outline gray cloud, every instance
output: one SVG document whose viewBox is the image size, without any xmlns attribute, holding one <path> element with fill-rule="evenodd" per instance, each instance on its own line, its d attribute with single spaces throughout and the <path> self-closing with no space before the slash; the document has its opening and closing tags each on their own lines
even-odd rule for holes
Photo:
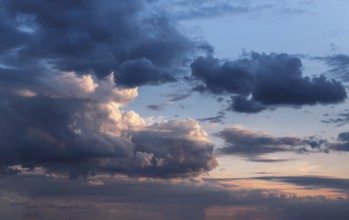
<svg viewBox="0 0 349 220">
<path fill-rule="evenodd" d="M 264 155 L 272 153 L 283 152 L 308 153 L 315 152 L 329 153 L 332 152 L 349 152 L 349 132 L 341 132 L 333 142 L 329 139 L 322 139 L 315 136 L 303 137 L 305 138 L 287 136 L 285 137 L 275 137 L 246 129 L 236 128 L 225 128 L 225 129 L 215 134 L 215 136 L 221 138 L 225 141 L 225 145 L 221 148 L 217 148 L 216 150 L 218 154 L 228 154 L 242 156 L 253 162 L 282 162 L 290 160 L 288 159 L 271 159 L 263 157 Z"/>
<path fill-rule="evenodd" d="M 285 162 L 293 160 L 291 159 L 268 159 L 256 156 L 255 157 L 251 157 L 250 156 L 249 161 L 254 162 L 269 163 L 274 163 Z"/>
<path fill-rule="evenodd" d="M 254 18 L 262 16 L 267 17 L 271 12 L 274 15 L 283 15 L 281 16 L 289 15 L 302 14 L 307 12 L 310 4 L 305 4 L 301 1 L 295 1 L 291 3 L 285 2 L 280 3 L 279 1 L 257 1 L 259 2 L 248 0 L 243 1 L 237 0 L 219 0 L 215 1 L 205 0 L 193 0 L 189 1 L 181 0 L 174 0 L 170 2 L 163 0 L 156 0 L 156 5 L 160 8 L 166 8 L 168 13 L 174 18 L 178 20 L 200 19 L 204 19 L 216 17 L 227 16 L 241 16 L 246 15 L 250 18 Z"/>
<path fill-rule="evenodd" d="M 183 100 L 191 96 L 191 93 L 187 92 L 189 93 L 173 93 L 168 95 L 167 94 L 168 102 L 175 102 Z"/>
<path fill-rule="evenodd" d="M 303 186 L 307 188 L 313 188 L 317 189 L 326 188 L 330 188 L 338 190 L 343 191 L 348 194 L 349 184 L 349 179 L 339 178 L 324 177 L 318 176 L 266 176 L 264 177 L 258 177 L 254 179 L 256 179 L 267 180 L 279 182 L 283 182 L 290 183 L 296 185 Z"/>
<path fill-rule="evenodd" d="M 98 178 L 100 184 L 93 184 L 92 178 L 90 182 L 78 180 L 72 181 L 35 175 L 20 175 L 5 178 L 0 177 L 1 194 L 0 205 L 0 217 L 5 219 L 22 220 L 31 217 L 54 218 L 58 219 L 65 218 L 83 218 L 88 220 L 97 218 L 110 219 L 120 218 L 129 219 L 151 218 L 162 219 L 229 219 L 236 218 L 244 220 L 260 218 L 267 219 L 291 220 L 296 218 L 300 220 L 311 219 L 329 220 L 334 218 L 339 219 L 345 219 L 349 216 L 348 209 L 348 199 L 344 197 L 329 199 L 322 197 L 304 197 L 290 196 L 281 192 L 257 190 L 247 190 L 235 189 L 229 190 L 219 185 L 224 180 L 212 180 L 199 184 L 187 182 L 183 183 L 176 183 L 153 181 L 138 181 L 126 178 Z M 329 186 L 333 187 L 338 186 L 343 187 L 347 184 L 338 184 L 335 178 L 333 183 L 322 178 L 316 178 L 306 179 L 309 177 L 284 177 L 288 181 L 294 181 L 306 187 L 307 183 L 311 186 L 317 185 L 321 188 Z M 272 177 L 270 179 L 266 178 L 267 181 L 275 181 Z"/>
<path fill-rule="evenodd" d="M 191 96 L 191 93 L 189 92 L 185 93 L 181 92 L 176 92 L 178 93 L 173 93 L 166 95 L 167 100 L 166 101 L 165 103 L 159 104 L 155 104 L 147 105 L 147 109 L 148 108 L 155 111 L 161 111 L 165 109 L 165 107 L 169 105 L 185 99 Z"/>
<path fill-rule="evenodd" d="M 226 118 L 225 116 L 226 112 L 225 111 L 222 111 L 218 112 L 217 116 L 210 117 L 197 119 L 198 121 L 203 122 L 218 123 L 224 123 L 224 119 Z"/>
<path fill-rule="evenodd" d="M 194 89 L 200 92 L 207 92 L 219 95 L 224 94 L 229 95 L 233 95 L 230 109 L 238 112 L 255 113 L 259 112 L 271 106 L 282 105 L 294 105 L 299 106 L 304 105 L 327 104 L 343 102 L 347 96 L 344 86 L 338 81 L 326 79 L 323 75 L 311 78 L 303 76 L 301 68 L 302 64 L 300 59 L 286 54 L 259 54 L 253 52 L 235 61 L 222 62 L 210 56 L 197 58 L 191 65 L 192 71 L 192 78 L 198 80 L 202 83 Z"/>
<path fill-rule="evenodd" d="M 21 171 L 13 167 L 18 166 L 28 169 L 42 167 L 49 173 L 56 173 L 67 174 L 71 177 L 94 175 L 100 173 L 121 173 L 134 176 L 150 176 L 164 178 L 194 176 L 213 169 L 217 164 L 212 154 L 213 146 L 196 121 L 191 120 L 177 121 L 170 121 L 147 126 L 138 114 L 132 111 L 124 111 L 119 108 L 126 105 L 137 96 L 137 89 L 117 89 L 112 76 L 102 80 L 98 80 L 90 75 L 79 76 L 72 73 L 61 73 L 47 78 L 44 82 L 37 82 L 37 90 L 26 90 L 16 87 L 2 86 L 3 92 L 0 96 L 0 114 L 3 118 L 0 123 L 0 148 L 2 153 L 0 157 L 0 171 L 4 174 L 14 174 Z"/>
<path fill-rule="evenodd" d="M 257 113 L 262 111 L 266 109 L 267 107 L 260 102 L 251 100 L 252 99 L 248 100 L 246 97 L 242 96 L 232 97 L 232 104 L 229 108 L 230 110 L 243 113 Z"/>
<path fill-rule="evenodd" d="M 349 112 L 347 111 L 340 113 L 335 116 L 326 119 L 322 119 L 321 122 L 328 124 L 333 124 L 337 126 L 342 126 L 347 124 L 349 120 Z M 324 116 L 328 117 L 329 116 L 328 114 L 324 115 Z"/>
<path fill-rule="evenodd" d="M 338 142 L 332 146 L 332 148 L 338 151 L 344 151 L 349 152 L 349 132 L 341 132 L 343 133 L 339 133 L 337 138 Z"/>
<path fill-rule="evenodd" d="M 0 38 L 0 114 L 2 119 L 0 123 L 0 170 L 2 174 L 18 174 L 24 169 L 35 169 L 40 166 L 48 173 L 59 173 L 73 177 L 94 175 L 100 173 L 121 173 L 132 176 L 175 177 L 195 176 L 212 169 L 217 165 L 212 153 L 213 147 L 195 120 L 162 122 L 158 125 L 147 125 L 137 113 L 121 109 L 138 95 L 137 86 L 156 84 L 175 81 L 181 67 L 187 65 L 187 56 L 192 53 L 195 45 L 177 30 L 175 24 L 159 11 L 154 11 L 149 1 L 139 0 L 125 2 L 108 0 L 68 1 L 44 1 L 2 0 L 0 10 L 0 29 L 3 33 Z M 171 97 L 179 101 L 187 97 Z M 168 138 L 163 138 L 164 132 L 168 134 Z"/>
<path fill-rule="evenodd" d="M 213 149 L 213 145 L 207 141 L 202 131 L 194 129 L 198 124 L 194 121 L 186 121 L 185 123 L 178 121 L 170 121 L 167 123 L 155 124 L 151 126 L 147 126 L 144 130 L 131 133 L 132 137 L 131 139 L 134 144 L 134 148 L 136 152 L 142 152 L 141 164 L 137 164 L 136 169 L 132 167 L 125 167 L 126 171 L 131 173 L 135 172 L 136 176 L 140 172 L 148 176 L 173 177 L 184 177 L 192 175 L 195 176 L 213 169 L 218 165 L 215 159 L 212 155 Z M 131 168 L 131 172 L 127 170 Z M 141 169 L 137 171 L 140 167 Z"/>
<path fill-rule="evenodd" d="M 166 106 L 164 104 L 160 105 L 156 105 L 155 104 L 151 105 L 148 105 L 147 108 L 148 108 L 155 111 L 160 111 L 164 110 L 164 106 Z"/>
<path fill-rule="evenodd" d="M 326 150 L 328 142 L 326 140 L 318 139 L 314 137 L 302 138 L 286 136 L 287 137 L 275 137 L 255 132 L 250 130 L 237 128 L 226 128 L 220 132 L 215 134 L 218 137 L 222 138 L 225 142 L 225 147 L 217 149 L 218 152 L 224 154 L 231 154 L 243 156 L 254 162 L 281 162 L 285 161 L 284 159 L 278 160 L 271 160 L 260 157 L 266 154 L 272 153 L 289 151 L 294 152 L 306 152 L 314 150 L 317 151 Z"/>
<path fill-rule="evenodd" d="M 176 74 L 194 48 L 194 43 L 179 33 L 173 23 L 162 13 L 152 13 L 147 2 L 143 0 L 139 0 L 124 2 L 106 0 L 100 1 L 93 0 L 68 2 L 35 0 L 29 2 L 21 0 L 3 0 L 0 12 L 1 21 L 0 25 L 1 33 L 0 64 L 12 67 L 18 71 L 27 72 L 32 65 L 47 67 L 62 71 L 74 71 L 82 74 L 93 73 L 102 78 L 114 72 L 119 84 L 126 87 L 131 87 L 149 84 L 156 84 L 175 81 Z"/>
</svg>

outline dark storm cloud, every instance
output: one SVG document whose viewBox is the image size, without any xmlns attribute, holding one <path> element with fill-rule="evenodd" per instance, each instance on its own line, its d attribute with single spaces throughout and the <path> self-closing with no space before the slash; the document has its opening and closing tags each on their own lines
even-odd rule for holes
<svg viewBox="0 0 349 220">
<path fill-rule="evenodd" d="M 295 106 L 308 105 L 338 103 L 343 101 L 347 96 L 344 86 L 338 81 L 326 79 L 323 75 L 316 77 L 309 77 L 303 76 L 302 69 L 302 64 L 300 59 L 286 54 L 260 54 L 252 52 L 253 53 L 244 56 L 235 61 L 229 61 L 223 62 L 211 56 L 197 58 L 191 65 L 192 73 L 192 78 L 199 80 L 200 84 L 194 89 L 200 92 L 207 92 L 219 95 L 225 94 L 232 95 L 233 102 L 229 108 L 238 112 L 255 113 L 259 112 L 269 107 L 279 105 L 291 105 Z"/>
<path fill-rule="evenodd" d="M 192 72 L 192 76 L 197 79 L 201 80 L 204 83 L 195 89 L 201 92 L 208 91 L 215 94 L 222 94 L 226 93 L 239 94 L 243 94 L 248 95 L 252 89 L 252 85 L 251 83 L 254 79 L 254 75 L 248 71 L 245 67 L 240 65 L 239 63 L 235 64 L 229 62 L 222 65 L 221 64 L 219 59 L 216 59 L 211 56 L 206 57 L 200 57 L 194 60 L 195 61 L 191 64 Z"/>
<path fill-rule="evenodd" d="M 59 173 L 73 177 L 93 175 L 100 173 L 121 173 L 134 176 L 150 176 L 162 178 L 194 176 L 212 169 L 217 165 L 212 153 L 213 148 L 195 121 L 168 122 L 155 126 L 147 126 L 137 113 L 120 109 L 137 96 L 137 90 L 126 88 L 176 81 L 176 75 L 187 61 L 187 56 L 193 52 L 194 43 L 182 35 L 176 28 L 175 24 L 163 13 L 154 10 L 147 0 L 126 1 L 96 0 L 79 1 L 37 0 L 32 1 L 18 0 L 2 0 L 0 10 L 0 104 L 0 162 L 0 172 L 7 175 L 19 173 L 24 169 L 34 169 L 41 166 L 48 173 Z M 171 97 L 177 101 L 187 97 Z M 168 138 L 163 138 L 164 132 L 161 128 L 167 132 Z M 152 129 L 147 133 L 143 130 Z"/>
<path fill-rule="evenodd" d="M 119 84 L 128 87 L 132 87 L 147 84 L 155 84 L 174 81 L 178 67 L 182 66 L 194 46 L 192 42 L 178 32 L 174 24 L 162 13 L 151 13 L 146 2 L 142 0 L 126 1 L 128 2 L 107 0 L 99 1 L 94 0 L 82 1 L 53 1 L 35 0 L 30 2 L 22 0 L 3 0 L 0 12 L 0 28 L 2 34 L 0 38 L 0 64 L 13 66 L 8 59 L 8 51 L 12 51 L 12 59 L 18 63 L 22 62 L 46 66 L 62 71 L 74 71 L 80 73 L 93 73 L 102 78 L 114 71 Z M 23 72 L 27 71 L 28 65 L 19 69 Z"/>
<path fill-rule="evenodd" d="M 327 147 L 327 140 L 316 139 L 315 137 L 302 138 L 294 137 L 274 137 L 267 135 L 259 133 L 254 132 L 250 130 L 237 128 L 227 128 L 214 135 L 221 138 L 225 141 L 225 146 L 222 148 L 216 150 L 222 154 L 231 154 L 238 155 L 246 157 L 250 160 L 256 162 L 282 162 L 262 158 L 261 156 L 270 153 L 283 152 L 287 151 L 296 152 L 305 152 L 313 150 L 321 150 Z"/>
<path fill-rule="evenodd" d="M 123 63 L 120 68 L 116 75 L 117 82 L 122 85 L 129 87 L 133 87 L 148 84 L 152 85 L 158 84 L 166 82 L 172 82 L 176 79 L 168 73 L 165 72 L 167 71 L 156 68 L 150 60 L 143 58 L 136 60 L 130 60 Z"/>
<path fill-rule="evenodd" d="M 257 113 L 266 109 L 267 107 L 262 104 L 259 102 L 251 100 L 248 100 L 246 97 L 242 96 L 238 96 L 233 98 L 232 97 L 233 103 L 229 109 L 237 112 L 248 113 Z"/>
<path fill-rule="evenodd" d="M 0 128 L 2 132 L 0 136 L 1 142 L 0 147 L 2 151 L 1 160 L 3 166 L 20 165 L 31 167 L 42 166 L 52 171 L 68 172 L 72 175 L 84 175 L 96 165 L 98 158 L 113 157 L 119 158 L 127 156 L 133 150 L 126 147 L 130 145 L 126 140 L 121 139 L 117 140 L 102 134 L 92 134 L 88 137 L 82 135 L 78 135 L 69 126 L 74 120 L 72 116 L 83 108 L 88 109 L 95 108 L 95 103 L 90 103 L 82 100 L 78 101 L 69 99 L 52 99 L 48 97 L 36 97 L 32 99 L 25 99 L 10 100 L 6 106 L 2 105 L 0 110 L 3 117 Z M 95 112 L 94 116 L 98 117 L 103 112 Z M 86 127 L 86 132 L 89 132 L 88 127 Z"/>
</svg>

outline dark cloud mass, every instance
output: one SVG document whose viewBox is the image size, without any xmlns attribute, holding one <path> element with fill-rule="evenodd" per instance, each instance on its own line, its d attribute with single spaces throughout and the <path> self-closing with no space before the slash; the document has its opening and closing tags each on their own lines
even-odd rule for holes
<svg viewBox="0 0 349 220">
<path fill-rule="evenodd" d="M 100 80 L 91 75 L 77 75 L 71 72 L 61 72 L 52 75 L 48 74 L 28 82 L 23 82 L 18 85 L 9 81 L 1 84 L 0 107 L 1 120 L 0 125 L 0 169 L 1 173 L 7 175 L 19 173 L 27 169 L 31 170 L 41 167 L 48 173 L 55 173 L 67 175 L 73 178 L 104 173 L 114 174 L 120 173 L 132 176 L 148 176 L 162 178 L 195 176 L 213 169 L 218 164 L 212 154 L 213 146 L 196 121 L 192 120 L 162 122 L 154 125 L 149 125 L 135 112 L 122 110 L 121 107 L 125 106 L 138 95 L 137 88 L 127 89 L 117 89 L 112 75 Z"/>
<path fill-rule="evenodd" d="M 2 0 L 0 10 L 0 104 L 0 162 L 0 170 L 2 174 L 15 174 L 27 169 L 43 168 L 45 172 L 65 174 L 71 177 L 94 175 L 100 173 L 121 173 L 132 176 L 148 176 L 164 178 L 194 176 L 213 169 L 217 164 L 212 154 L 213 146 L 196 121 L 189 120 L 164 122 L 156 125 L 149 125 L 135 112 L 121 110 L 138 95 L 137 86 L 156 84 L 175 81 L 177 73 L 187 61 L 187 57 L 192 51 L 194 43 L 182 35 L 176 28 L 175 24 L 160 11 L 153 10 L 149 1 L 141 0 L 126 1 L 98 0 L 77 1 L 39 0 L 30 1 L 20 0 Z M 181 100 L 189 96 L 173 97 L 174 100 Z"/>
<path fill-rule="evenodd" d="M 20 171 L 12 166 L 19 166 L 30 169 L 37 167 L 42 167 L 48 172 L 67 174 L 71 177 L 93 175 L 97 173 L 122 173 L 134 176 L 175 177 L 197 175 L 212 169 L 216 166 L 216 162 L 212 154 L 213 146 L 206 138 L 195 121 L 172 121 L 149 126 L 144 125 L 141 118 L 134 112 L 121 112 L 113 104 L 105 103 L 91 99 L 63 98 L 55 98 L 39 95 L 35 97 L 27 97 L 1 98 L 0 113 L 2 117 L 0 124 L 0 138 L 1 160 L 0 167 L 3 174 L 11 174 Z"/>
<path fill-rule="evenodd" d="M 11 59 L 5 54 L 0 54 L 0 64 L 18 67 L 16 63 L 27 63 L 41 65 L 45 63 L 55 69 L 62 71 L 73 71 L 84 74 L 93 73 L 100 77 L 115 73 L 118 84 L 128 87 L 132 87 L 147 84 L 155 84 L 174 81 L 176 69 L 183 64 L 188 54 L 193 47 L 193 43 L 178 32 L 174 24 L 161 13 L 154 13 L 147 9 L 147 3 L 142 0 L 126 1 L 112 1 L 108 0 L 98 1 L 94 0 L 82 1 L 53 1 L 37 0 L 33 1 L 17 0 L 3 0 L 0 12 L 1 22 L 1 45 L 0 52 L 12 51 Z"/>
<path fill-rule="evenodd" d="M 192 77 L 202 82 L 202 84 L 196 87 L 196 90 L 202 92 L 209 92 L 215 94 L 225 94 L 232 95 L 232 103 L 230 109 L 238 112 L 255 113 L 262 111 L 270 106 L 281 105 L 305 105 L 326 104 L 342 102 L 347 96 L 344 86 L 338 81 L 328 79 L 323 75 L 316 77 L 307 77 L 302 75 L 302 64 L 300 59 L 286 54 L 259 54 L 253 52 L 235 61 L 229 61 L 223 62 L 211 56 L 197 58 L 191 65 L 192 73 Z"/>
<path fill-rule="evenodd" d="M 246 97 L 242 96 L 238 96 L 233 98 L 233 103 L 230 107 L 229 109 L 237 112 L 250 113 L 257 113 L 267 108 L 262 104 L 259 102 L 251 100 L 246 99 Z"/>
</svg>

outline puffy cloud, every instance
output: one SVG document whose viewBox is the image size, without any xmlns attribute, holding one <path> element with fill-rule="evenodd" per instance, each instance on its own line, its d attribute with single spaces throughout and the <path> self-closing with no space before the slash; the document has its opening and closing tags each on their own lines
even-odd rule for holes
<svg viewBox="0 0 349 220">
<path fill-rule="evenodd" d="M 150 60 L 143 58 L 141 59 L 133 60 L 129 60 L 123 63 L 120 68 L 116 75 L 119 83 L 128 87 L 132 87 L 139 86 L 146 84 L 159 84 L 159 83 L 175 81 L 175 78 L 168 73 L 164 70 L 156 68 Z"/>
<path fill-rule="evenodd" d="M 15 88 L 2 86 L 4 92 L 0 97 L 0 113 L 3 118 L 0 123 L 0 131 L 1 167 L 2 173 L 14 173 L 12 167 L 16 165 L 27 168 L 43 167 L 47 172 L 68 174 L 72 177 L 83 175 L 92 175 L 96 173 L 122 173 L 128 175 L 162 177 L 178 177 L 196 175 L 209 171 L 216 166 L 216 161 L 212 154 L 213 146 L 208 140 L 206 134 L 196 121 L 191 120 L 162 122 L 157 124 L 147 125 L 139 115 L 132 111 L 125 111 L 121 109 L 137 96 L 137 88 L 127 89 L 117 89 L 112 75 L 100 80 L 90 75 L 79 75 L 69 72 L 50 75 L 37 82 L 37 91 L 33 91 L 36 95 L 25 95 L 11 92 Z"/>
<path fill-rule="evenodd" d="M 281 105 L 305 105 L 326 104 L 342 102 L 347 96 L 344 86 L 338 81 L 326 79 L 323 75 L 316 77 L 305 77 L 302 73 L 302 64 L 300 59 L 286 54 L 260 54 L 252 52 L 252 53 L 235 61 L 231 61 L 223 62 L 210 56 L 197 58 L 191 65 L 192 73 L 192 77 L 202 83 L 195 90 L 202 92 L 209 92 L 215 94 L 225 94 L 232 95 L 232 103 L 230 109 L 238 112 L 255 113 L 262 111 L 270 106 Z"/>
<path fill-rule="evenodd" d="M 199 174 L 211 170 L 217 166 L 217 163 L 215 159 L 212 155 L 213 145 L 208 141 L 206 133 L 202 131 L 198 123 L 193 120 L 188 120 L 184 121 L 171 121 L 163 123 L 157 123 L 147 127 L 143 130 L 132 133 L 132 140 L 135 150 L 143 153 L 152 154 L 150 169 L 144 171 L 149 173 L 150 176 L 156 176 L 173 177 L 191 174 Z"/>
<path fill-rule="evenodd" d="M 69 2 L 36 0 L 30 2 L 22 0 L 2 0 L 0 11 L 0 29 L 3 34 L 0 38 L 0 67 L 10 67 L 14 69 L 5 71 L 16 71 L 26 72 L 35 67 L 85 74 L 89 72 L 102 78 L 114 72 L 119 84 L 126 87 L 134 87 L 147 84 L 155 84 L 174 81 L 176 74 L 194 48 L 194 43 L 181 34 L 176 28 L 172 21 L 166 18 L 165 14 L 151 8 L 152 4 L 145 0 L 137 0 L 124 2 L 107 0 L 100 1 L 94 0 Z M 33 77 L 29 73 L 26 77 Z"/>
<path fill-rule="evenodd" d="M 154 85 L 175 80 L 182 66 L 187 64 L 187 55 L 193 52 L 194 43 L 179 32 L 174 23 L 158 10 L 153 10 L 151 1 L 142 0 L 128 1 L 95 0 L 79 1 L 54 1 L 35 0 L 30 2 L 21 0 L 2 0 L 0 10 L 0 29 L 4 31 L 0 38 L 0 114 L 2 119 L 0 123 L 0 169 L 1 173 L 11 174 L 23 171 L 12 167 L 17 166 L 27 169 L 42 168 L 47 172 L 68 174 L 72 177 L 91 175 L 98 173 L 120 173 L 136 176 L 171 177 L 198 175 L 213 169 L 217 164 L 212 154 L 213 146 L 195 121 L 187 120 L 177 122 L 171 121 L 153 125 L 146 124 L 136 112 L 122 110 L 139 95 L 137 86 L 148 84 Z M 176 97 L 181 100 L 186 97 Z"/>
<path fill-rule="evenodd" d="M 230 109 L 237 112 L 252 113 L 257 113 L 261 111 L 266 109 L 266 106 L 256 101 L 246 99 L 246 97 L 242 96 L 239 96 L 232 98 L 233 103 L 230 107 L 229 109 Z"/>
</svg>

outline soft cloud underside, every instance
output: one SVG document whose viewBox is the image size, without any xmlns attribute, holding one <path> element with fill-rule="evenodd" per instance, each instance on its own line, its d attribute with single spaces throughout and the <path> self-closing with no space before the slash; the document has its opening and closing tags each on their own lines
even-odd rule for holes
<svg viewBox="0 0 349 220">
<path fill-rule="evenodd" d="M 347 97 L 345 88 L 339 81 L 329 80 L 322 75 L 318 77 L 304 77 L 302 71 L 302 64 L 300 59 L 286 54 L 260 54 L 252 52 L 252 53 L 235 61 L 230 61 L 222 62 L 211 55 L 206 57 L 198 57 L 191 65 L 192 73 L 192 77 L 202 83 L 195 89 L 200 92 L 207 92 L 219 95 L 223 94 L 232 96 L 232 101 L 230 109 L 239 112 L 252 113 L 256 113 L 273 106 L 282 105 L 291 105 L 299 106 L 304 105 L 327 104 L 338 103 L 344 101 Z"/>
</svg>

